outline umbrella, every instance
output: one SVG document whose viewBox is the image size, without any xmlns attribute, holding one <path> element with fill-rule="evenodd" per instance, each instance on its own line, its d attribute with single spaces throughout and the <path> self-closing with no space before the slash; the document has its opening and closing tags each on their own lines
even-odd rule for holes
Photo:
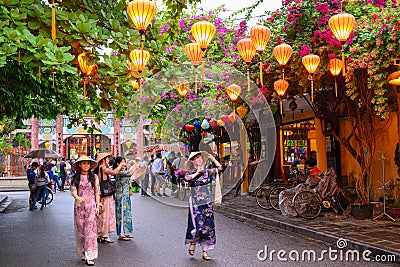
<svg viewBox="0 0 400 267">
<path fill-rule="evenodd" d="M 30 151 L 29 153 L 24 156 L 24 158 L 62 158 L 62 155 L 61 155 L 54 151 L 50 149 L 49 149 L 41 148 L 43 149 L 38 149 Z"/>
</svg>

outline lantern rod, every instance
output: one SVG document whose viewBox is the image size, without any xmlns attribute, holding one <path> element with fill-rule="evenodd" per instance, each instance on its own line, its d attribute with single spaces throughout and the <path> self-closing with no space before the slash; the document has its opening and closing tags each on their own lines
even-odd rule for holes
<svg viewBox="0 0 400 267">
<path fill-rule="evenodd" d="M 283 112 L 283 104 L 282 101 L 283 103 L 281 96 L 280 98 L 280 113 L 282 116 Z"/>
<path fill-rule="evenodd" d="M 55 85 L 55 77 L 54 68 L 52 71 L 52 86 L 54 89 Z"/>
<path fill-rule="evenodd" d="M 337 97 L 338 96 L 337 91 L 337 80 L 335 76 L 335 96 Z"/>
<path fill-rule="evenodd" d="M 250 77 L 249 66 L 247 69 L 247 76 L 248 88 L 248 92 L 250 92 Z"/>
<path fill-rule="evenodd" d="M 260 57 L 260 82 L 262 87 L 263 85 L 263 78 L 262 65 L 262 61 Z"/>
<path fill-rule="evenodd" d="M 345 62 L 344 47 L 343 49 L 344 42 L 342 45 L 342 64 L 343 64 L 342 68 L 342 72 L 344 77 L 346 76 L 346 72 L 345 68 L 346 68 Z"/>
<path fill-rule="evenodd" d="M 202 81 L 204 81 L 205 77 L 205 70 L 204 59 L 203 57 L 202 64 Z"/>
<path fill-rule="evenodd" d="M 195 94 L 197 94 L 197 69 L 196 67 L 195 76 Z"/>
<path fill-rule="evenodd" d="M 282 65 L 282 70 L 283 80 L 285 80 L 285 76 L 284 67 Z"/>
</svg>

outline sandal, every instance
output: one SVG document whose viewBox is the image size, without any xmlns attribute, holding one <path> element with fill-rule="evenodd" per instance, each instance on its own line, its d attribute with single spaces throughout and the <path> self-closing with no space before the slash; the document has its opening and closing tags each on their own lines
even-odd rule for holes
<svg viewBox="0 0 400 267">
<path fill-rule="evenodd" d="M 123 237 L 119 237 L 118 240 L 129 241 L 131 240 L 129 237 L 125 236 Z"/>
<path fill-rule="evenodd" d="M 202 258 L 207 261 L 211 260 L 211 259 L 207 253 L 208 252 L 204 251 L 203 252 Z"/>
<path fill-rule="evenodd" d="M 94 262 L 91 260 L 86 260 L 86 265 L 90 266 L 94 266 Z"/>
<path fill-rule="evenodd" d="M 103 243 L 113 243 L 115 242 L 108 237 L 106 238 L 102 237 L 101 240 Z"/>
<path fill-rule="evenodd" d="M 189 253 L 192 257 L 194 255 L 196 246 L 196 243 L 192 242 L 191 241 L 189 248 Z"/>
<path fill-rule="evenodd" d="M 125 235 L 125 237 L 130 238 L 130 239 L 134 237 L 130 235 Z"/>
</svg>

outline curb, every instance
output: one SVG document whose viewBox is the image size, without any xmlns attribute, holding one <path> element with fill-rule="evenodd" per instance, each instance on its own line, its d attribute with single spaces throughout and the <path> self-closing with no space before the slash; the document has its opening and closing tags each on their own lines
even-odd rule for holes
<svg viewBox="0 0 400 267">
<path fill-rule="evenodd" d="M 240 218 L 244 218 L 249 220 L 253 222 L 259 223 L 277 228 L 282 229 L 286 231 L 296 233 L 302 236 L 321 241 L 327 243 L 331 244 L 335 244 L 341 237 L 320 232 L 304 227 L 285 222 L 280 221 L 261 216 L 244 211 L 225 206 L 220 206 L 214 205 L 214 210 L 224 215 L 233 215 L 234 219 L 240 220 Z M 367 250 L 371 251 L 373 256 L 380 255 L 394 255 L 395 259 L 394 263 L 400 264 L 400 253 L 390 251 L 364 243 L 361 243 L 347 238 L 347 249 L 355 249 L 359 251 L 363 251 Z"/>
</svg>

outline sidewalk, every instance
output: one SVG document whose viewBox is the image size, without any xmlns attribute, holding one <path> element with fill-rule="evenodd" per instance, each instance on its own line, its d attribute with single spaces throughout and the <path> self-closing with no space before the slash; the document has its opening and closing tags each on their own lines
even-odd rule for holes
<svg viewBox="0 0 400 267">
<path fill-rule="evenodd" d="M 287 231 L 292 232 L 314 239 L 336 245 L 337 239 L 347 239 L 347 244 L 346 248 L 355 249 L 359 251 L 370 250 L 375 255 L 387 255 L 391 254 L 396 256 L 396 262 L 400 264 L 400 219 L 395 222 L 387 220 L 356 220 L 351 217 L 347 218 L 340 218 L 330 213 L 320 213 L 324 216 L 310 220 L 294 217 L 289 217 L 281 215 L 280 211 L 262 209 L 256 203 L 254 196 L 243 196 L 235 197 L 231 195 L 224 196 L 222 205 L 218 206 L 214 205 L 215 211 L 235 218 L 239 220 L 246 220 L 256 224 L 261 224 L 282 229 Z"/>
</svg>

